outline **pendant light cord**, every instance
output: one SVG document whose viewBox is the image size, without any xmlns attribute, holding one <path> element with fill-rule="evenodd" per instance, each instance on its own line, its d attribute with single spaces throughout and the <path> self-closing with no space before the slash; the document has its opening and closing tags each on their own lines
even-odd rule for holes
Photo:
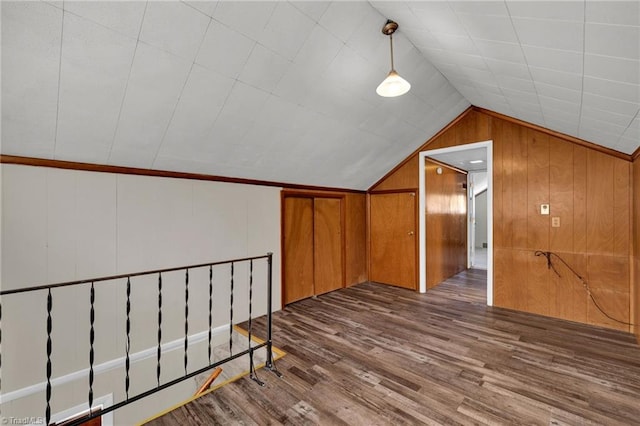
<svg viewBox="0 0 640 426">
<path fill-rule="evenodd" d="M 394 71 L 394 61 L 393 56 L 394 58 L 393 51 L 393 40 L 392 42 L 393 33 L 392 33 L 390 34 L 389 35 L 390 40 L 391 66 L 391 70 Z"/>
<path fill-rule="evenodd" d="M 557 276 L 561 278 L 560 274 L 555 267 L 551 258 L 555 257 L 571 271 L 575 277 L 579 279 L 588 295 L 598 310 L 609 319 L 618 323 L 630 326 L 636 326 L 633 323 L 622 321 L 611 316 L 603 309 L 595 298 L 587 281 L 560 256 L 554 252 L 548 251 L 541 251 L 539 250 L 534 253 L 537 256 L 544 256 L 547 260 L 547 267 L 552 270 Z"/>
</svg>

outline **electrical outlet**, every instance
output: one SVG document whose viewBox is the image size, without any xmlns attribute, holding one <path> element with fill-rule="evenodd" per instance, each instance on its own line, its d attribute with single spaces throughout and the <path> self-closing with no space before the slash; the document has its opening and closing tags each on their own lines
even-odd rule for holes
<svg viewBox="0 0 640 426">
<path fill-rule="evenodd" d="M 560 227 L 560 217 L 552 217 L 552 227 Z"/>
</svg>

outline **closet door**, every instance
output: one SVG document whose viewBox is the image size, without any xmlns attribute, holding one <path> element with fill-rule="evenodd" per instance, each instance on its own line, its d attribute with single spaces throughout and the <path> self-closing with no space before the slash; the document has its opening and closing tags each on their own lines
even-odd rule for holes
<svg viewBox="0 0 640 426">
<path fill-rule="evenodd" d="M 371 194 L 370 199 L 370 280 L 378 282 L 413 289 L 417 288 L 416 247 L 416 201 L 415 192 L 401 192 L 397 193 Z"/>
<path fill-rule="evenodd" d="M 284 284 L 283 301 L 285 305 L 314 295 L 314 219 L 313 198 L 293 197 L 284 197 L 284 224 L 283 228 L 284 268 Z"/>
<path fill-rule="evenodd" d="M 302 299 L 321 294 L 344 287 L 344 253 L 342 197 L 325 197 L 315 194 L 296 194 L 294 195 L 283 195 L 283 304 L 285 305 Z"/>
<path fill-rule="evenodd" d="M 315 286 L 314 291 L 317 295 L 338 289 L 343 287 L 343 265 L 341 221 L 341 198 L 314 198 L 314 282 Z"/>
</svg>

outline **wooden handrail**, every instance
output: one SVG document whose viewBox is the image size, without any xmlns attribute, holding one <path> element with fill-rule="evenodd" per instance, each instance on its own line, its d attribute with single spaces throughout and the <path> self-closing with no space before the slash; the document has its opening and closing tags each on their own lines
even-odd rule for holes
<svg viewBox="0 0 640 426">
<path fill-rule="evenodd" d="M 146 275 L 155 275 L 153 274 L 172 272 L 200 268 L 208 266 L 215 266 L 232 263 L 236 263 L 259 259 L 268 258 L 270 254 L 258 256 L 232 259 L 228 260 L 190 265 L 177 267 L 165 268 L 132 273 L 128 273 L 95 278 L 44 285 L 0 291 L 0 295 L 5 295 L 50 289 L 92 283 L 97 284 L 104 281 L 110 281 L 125 278 L 131 278 Z"/>
</svg>

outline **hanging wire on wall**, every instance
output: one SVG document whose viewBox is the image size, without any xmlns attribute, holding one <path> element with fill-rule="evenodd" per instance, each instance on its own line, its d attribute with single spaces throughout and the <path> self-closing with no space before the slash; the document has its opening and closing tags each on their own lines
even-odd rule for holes
<svg viewBox="0 0 640 426">
<path fill-rule="evenodd" d="M 552 270 L 558 277 L 562 277 L 553 264 L 552 257 L 556 258 L 569 269 L 578 280 L 582 283 L 583 287 L 598 310 L 609 319 L 618 323 L 630 326 L 635 326 L 635 324 L 617 319 L 606 312 L 601 306 L 594 296 L 587 281 L 560 256 L 554 252 L 548 251 L 541 251 L 539 250 L 534 253 L 537 256 L 544 256 L 547 260 L 547 267 Z"/>
</svg>

